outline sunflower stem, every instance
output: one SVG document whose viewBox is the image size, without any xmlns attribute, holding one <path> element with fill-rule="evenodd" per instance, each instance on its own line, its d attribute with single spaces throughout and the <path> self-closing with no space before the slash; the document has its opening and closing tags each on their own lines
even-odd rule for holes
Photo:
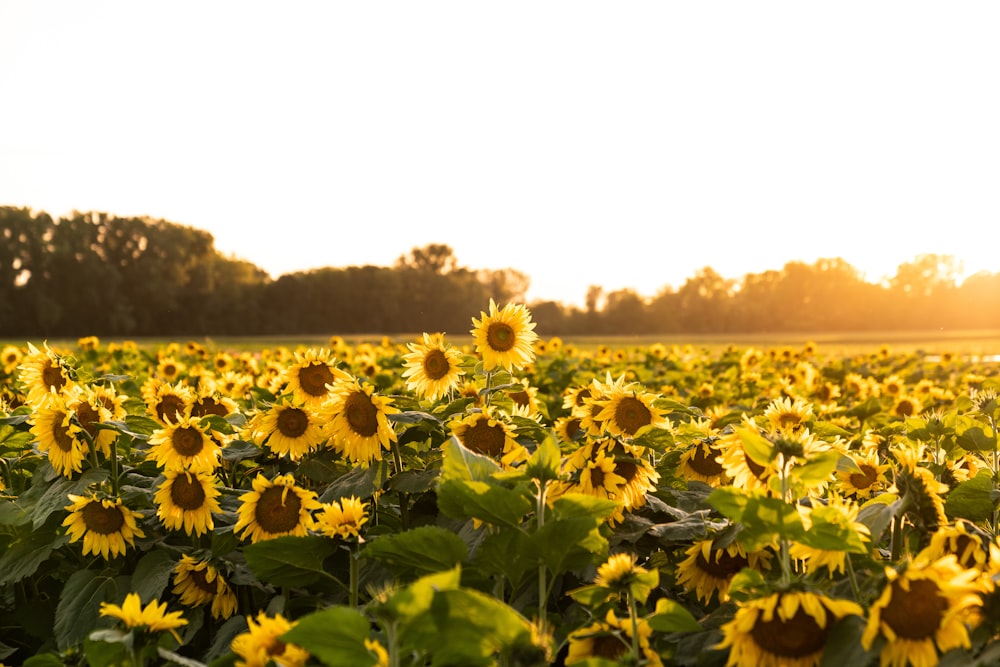
<svg viewBox="0 0 1000 667">
<path fill-rule="evenodd" d="M 789 541 L 782 530 L 782 534 L 780 540 L 780 550 L 782 573 L 781 581 L 783 585 L 787 585 L 791 583 L 791 561 Z M 782 501 L 787 503 L 790 502 L 789 495 L 789 491 L 787 463 L 784 454 L 779 454 L 779 471 L 782 497 Z"/>
<path fill-rule="evenodd" d="M 406 531 L 409 527 L 409 516 L 408 499 L 409 493 L 401 491 L 398 493 L 399 501 L 401 530 Z M 396 474 L 403 472 L 403 464 L 397 441 L 390 442 L 390 449 L 392 453 Z"/>
<path fill-rule="evenodd" d="M 861 595 L 852 561 L 851 554 L 845 554 L 846 567 L 853 593 L 855 601 L 860 602 Z"/>
<path fill-rule="evenodd" d="M 640 665 L 640 659 L 638 629 L 638 617 L 637 604 L 634 596 L 629 592 L 627 594 L 632 631 L 631 638 L 632 664 L 636 665 Z"/>
<path fill-rule="evenodd" d="M 902 537 L 903 517 L 902 512 L 893 517 L 891 537 L 891 559 L 893 562 L 898 561 L 901 555 L 902 547 Z"/>
<path fill-rule="evenodd" d="M 358 545 L 356 544 L 349 550 L 349 606 L 353 609 L 357 608 L 358 603 L 359 570 L 358 549 Z"/>
<path fill-rule="evenodd" d="M 548 592 L 547 587 L 547 572 L 544 563 L 539 565 L 538 576 L 538 615 L 540 632 L 544 635 L 547 629 L 547 612 L 546 614 Z M 536 499 L 536 522 L 539 532 L 544 525 L 546 501 L 546 494 L 548 482 L 544 479 L 537 482 L 539 490 Z"/>
</svg>

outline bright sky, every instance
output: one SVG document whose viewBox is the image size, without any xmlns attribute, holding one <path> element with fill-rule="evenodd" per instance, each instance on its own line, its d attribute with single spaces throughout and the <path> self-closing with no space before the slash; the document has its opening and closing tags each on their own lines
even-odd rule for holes
<svg viewBox="0 0 1000 667">
<path fill-rule="evenodd" d="M 732 279 L 781 267 L 788 261 L 841 257 L 876 282 L 922 253 L 954 255 L 969 273 L 1000 270 L 1000 7 L 996 0 L 959 2 L 587 1 L 172 2 L 0 0 L 0 205 L 28 206 L 60 217 L 75 209 L 161 218 L 211 231 L 218 251 L 251 261 L 273 275 L 322 266 L 387 265 L 414 247 L 446 242 L 466 268 L 516 268 L 531 277 L 530 298 L 582 304 L 588 284 L 654 295 L 664 286 L 679 287 L 705 265 Z"/>
</svg>

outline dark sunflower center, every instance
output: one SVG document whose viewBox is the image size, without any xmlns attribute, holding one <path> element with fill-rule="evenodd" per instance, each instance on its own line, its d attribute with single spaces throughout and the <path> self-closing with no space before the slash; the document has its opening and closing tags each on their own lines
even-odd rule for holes
<svg viewBox="0 0 1000 667">
<path fill-rule="evenodd" d="M 940 594 L 938 585 L 929 579 L 917 579 L 910 582 L 909 590 L 904 590 L 898 581 L 893 581 L 890 601 L 882 611 L 881 618 L 901 638 L 914 640 L 920 640 L 931 637 L 937 632 L 948 604 L 947 600 Z"/>
<path fill-rule="evenodd" d="M 500 425 L 490 425 L 488 419 L 479 419 L 475 424 L 466 429 L 462 437 L 463 444 L 469 449 L 480 454 L 492 457 L 500 456 L 503 452 L 506 440 L 506 433 Z"/>
<path fill-rule="evenodd" d="M 303 367 L 299 370 L 298 377 L 300 385 L 304 391 L 311 396 L 317 397 L 326 395 L 328 391 L 326 385 L 334 382 L 334 376 L 327 364 L 320 362 L 316 362 Z"/>
<path fill-rule="evenodd" d="M 83 401 L 74 406 L 76 417 L 81 426 L 91 437 L 95 437 L 97 434 L 96 424 L 100 421 L 98 412 L 86 401 Z"/>
<path fill-rule="evenodd" d="M 510 350 L 515 346 L 516 340 L 516 333 L 510 325 L 502 322 L 495 322 L 490 324 L 487 330 L 486 340 L 489 347 L 496 352 L 506 352 Z"/>
<path fill-rule="evenodd" d="M 82 510 L 83 521 L 89 531 L 105 535 L 117 533 L 126 522 L 120 508 L 116 506 L 106 507 L 98 500 L 92 500 Z"/>
<path fill-rule="evenodd" d="M 156 407 L 156 414 L 161 421 L 174 421 L 179 413 L 183 412 L 185 405 L 183 399 L 177 396 L 171 394 L 167 394 L 161 398 Z"/>
<path fill-rule="evenodd" d="M 688 464 L 695 472 L 706 477 L 711 477 L 719 475 L 723 472 L 723 466 L 716 459 L 719 453 L 713 448 L 706 445 L 698 445 Z"/>
<path fill-rule="evenodd" d="M 591 391 L 588 389 L 581 389 L 576 395 L 574 402 L 576 406 L 582 406 L 586 400 L 591 397 Z"/>
<path fill-rule="evenodd" d="M 861 472 L 851 474 L 849 478 L 851 484 L 858 489 L 866 489 L 875 483 L 877 476 L 877 469 L 872 465 L 863 463 L 859 465 Z"/>
<path fill-rule="evenodd" d="M 603 487 L 604 481 L 606 476 L 602 468 L 594 466 L 590 470 L 591 485 L 595 488 L 599 488 Z"/>
<path fill-rule="evenodd" d="M 166 364 L 163 368 L 163 374 L 169 377 L 171 377 L 177 374 L 177 367 L 173 364 Z"/>
<path fill-rule="evenodd" d="M 201 570 L 191 570 L 189 573 L 189 577 L 198 588 L 210 594 L 215 594 L 217 591 L 217 578 L 210 582 L 207 579 L 207 569 L 203 569 Z"/>
<path fill-rule="evenodd" d="M 977 565 L 975 558 L 977 552 L 983 548 L 979 540 L 973 538 L 968 535 L 962 534 L 955 539 L 955 553 L 961 565 L 966 568 L 975 568 Z"/>
<path fill-rule="evenodd" d="M 635 477 L 639 469 L 638 466 L 634 460 L 630 458 L 615 458 L 615 473 L 622 477 L 627 483 L 631 482 Z"/>
<path fill-rule="evenodd" d="M 565 433 L 568 440 L 573 440 L 578 432 L 580 431 L 580 423 L 581 423 L 579 418 L 571 418 L 566 422 L 565 429 Z"/>
<path fill-rule="evenodd" d="M 450 364 L 444 352 L 439 349 L 431 349 L 425 356 L 423 360 L 423 369 L 429 380 L 438 380 L 447 376 L 451 368 Z"/>
<path fill-rule="evenodd" d="M 298 408 L 287 408 L 280 412 L 277 419 L 277 429 L 283 436 L 291 438 L 297 438 L 303 435 L 307 429 L 309 422 L 308 417 L 304 411 Z"/>
<path fill-rule="evenodd" d="M 777 422 L 779 427 L 793 429 L 793 430 L 801 424 L 802 420 L 800 415 L 793 413 L 783 413 L 779 415 Z"/>
<path fill-rule="evenodd" d="M 278 639 L 273 639 L 266 649 L 266 655 L 271 656 L 276 656 L 281 655 L 285 652 L 286 648 L 286 643 Z"/>
<path fill-rule="evenodd" d="M 282 486 L 278 485 L 267 489 L 262 492 L 256 506 L 255 518 L 259 526 L 268 533 L 276 534 L 289 532 L 298 526 L 300 518 L 301 501 L 298 495 L 292 490 Z"/>
<path fill-rule="evenodd" d="M 833 392 L 831 386 L 827 384 L 823 384 L 817 392 L 817 396 L 820 400 L 825 402 L 831 400 L 833 397 Z"/>
<path fill-rule="evenodd" d="M 811 655 L 822 650 L 827 638 L 828 630 L 820 627 L 812 616 L 799 607 L 793 617 L 787 620 L 781 620 L 776 613 L 770 621 L 763 621 L 759 617 L 751 631 L 751 635 L 756 644 L 769 653 L 783 657 L 798 658 Z"/>
<path fill-rule="evenodd" d="M 530 403 L 530 397 L 527 391 L 520 391 L 516 392 L 511 392 L 507 394 L 512 400 L 514 404 L 521 406 L 528 406 Z"/>
<path fill-rule="evenodd" d="M 196 402 L 192 409 L 192 415 L 196 417 L 202 417 L 208 415 L 226 416 L 227 410 L 224 404 L 212 397 L 203 397 Z"/>
<path fill-rule="evenodd" d="M 52 425 L 52 433 L 53 439 L 60 450 L 67 453 L 71 452 L 73 448 L 73 439 L 69 434 L 69 429 L 60 422 L 54 422 Z"/>
<path fill-rule="evenodd" d="M 649 410 L 643 402 L 636 398 L 631 396 L 626 396 L 619 401 L 615 410 L 615 421 L 624 433 L 632 435 L 642 427 L 651 423 L 651 415 Z"/>
<path fill-rule="evenodd" d="M 200 453 L 204 447 L 204 434 L 196 428 L 190 426 L 178 428 L 174 432 L 172 438 L 172 444 L 175 452 L 181 456 L 188 457 L 193 457 Z"/>
<path fill-rule="evenodd" d="M 370 437 L 376 434 L 378 427 L 378 410 L 368 395 L 363 392 L 355 391 L 348 396 L 345 402 L 344 413 L 352 431 L 362 437 Z"/>
<path fill-rule="evenodd" d="M 915 406 L 910 400 L 901 400 L 896 406 L 895 411 L 897 415 L 903 417 L 912 416 L 916 411 Z"/>
<path fill-rule="evenodd" d="M 66 381 L 59 366 L 48 364 L 42 371 L 42 381 L 46 389 L 54 388 L 59 391 L 64 385 Z"/>
<path fill-rule="evenodd" d="M 190 511 L 201 509 L 204 505 L 206 494 L 204 489 L 197 477 L 188 472 L 176 476 L 171 486 L 171 499 L 174 504 L 184 510 Z"/>
<path fill-rule="evenodd" d="M 736 574 L 744 568 L 748 566 L 748 561 L 746 557 L 738 554 L 734 555 L 725 550 L 720 550 L 716 551 L 711 551 L 709 559 L 705 559 L 700 551 L 696 558 L 695 563 L 698 568 L 716 578 L 721 579 L 727 579 Z"/>
<path fill-rule="evenodd" d="M 763 481 L 765 478 L 766 468 L 755 461 L 744 451 L 744 458 L 747 466 L 751 473 L 759 480 Z"/>
<path fill-rule="evenodd" d="M 616 659 L 622 656 L 626 652 L 627 646 L 622 640 L 613 635 L 602 635 L 593 638 L 593 656 L 608 659 Z"/>
</svg>

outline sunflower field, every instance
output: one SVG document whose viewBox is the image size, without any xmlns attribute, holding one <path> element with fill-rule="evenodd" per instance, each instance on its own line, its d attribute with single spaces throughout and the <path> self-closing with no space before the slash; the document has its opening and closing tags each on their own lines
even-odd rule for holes
<svg viewBox="0 0 1000 667">
<path fill-rule="evenodd" d="M 894 353 L 887 345 L 869 353 L 828 356 L 816 345 L 706 349 L 658 344 L 585 348 L 538 336 L 526 305 L 493 303 L 470 322 L 470 342 L 456 345 L 437 332 L 408 340 L 349 344 L 335 335 L 326 346 L 229 350 L 195 342 L 143 346 L 81 338 L 74 346 L 6 345 L 0 352 L 0 659 L 3 665 L 372 666 L 686 665 L 758 667 L 1000 665 L 1000 451 L 997 444 L 1000 378 L 995 360 L 950 354 Z"/>
</svg>

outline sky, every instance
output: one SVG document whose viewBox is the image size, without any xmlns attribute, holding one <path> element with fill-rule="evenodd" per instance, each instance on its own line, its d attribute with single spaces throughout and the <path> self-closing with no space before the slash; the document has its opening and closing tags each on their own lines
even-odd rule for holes
<svg viewBox="0 0 1000 667">
<path fill-rule="evenodd" d="M 273 275 L 328 266 L 389 265 L 413 248 L 441 242 L 451 247 L 461 267 L 519 270 L 531 279 L 527 299 L 582 304 L 589 285 L 653 296 L 665 287 L 677 288 L 706 266 L 729 279 L 781 268 L 788 262 L 841 257 L 875 283 L 922 254 L 952 255 L 968 273 L 1000 271 L 1000 2 L 801 1 L 625 2 L 562 1 L 188 2 L 0 0 L 0 205 L 25 206 L 59 217 L 75 210 L 158 218 L 210 231 L 221 254 L 250 261 Z"/>
</svg>

